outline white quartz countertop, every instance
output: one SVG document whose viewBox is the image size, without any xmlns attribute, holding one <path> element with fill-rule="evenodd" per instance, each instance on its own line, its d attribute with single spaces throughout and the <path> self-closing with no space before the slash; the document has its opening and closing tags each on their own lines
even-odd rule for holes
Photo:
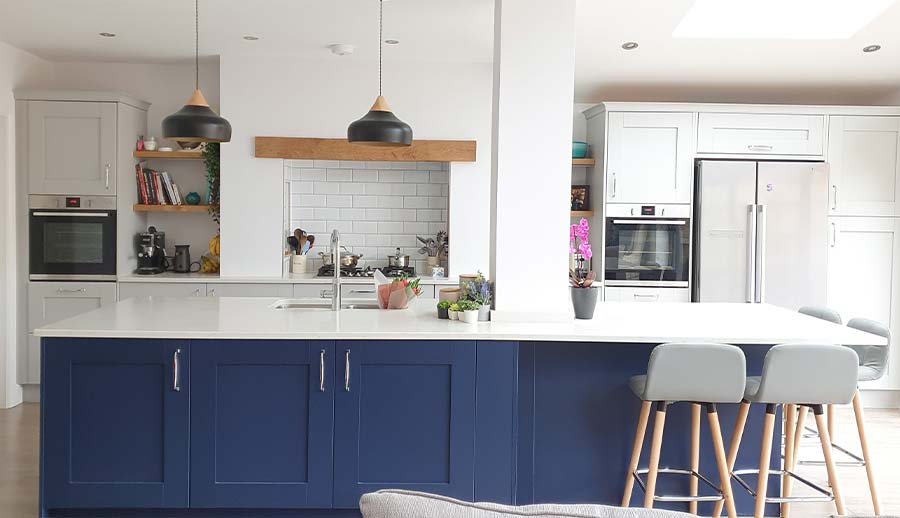
<svg viewBox="0 0 900 518">
<path fill-rule="evenodd" d="M 708 341 L 738 344 L 772 344 L 795 341 L 860 345 L 882 345 L 886 339 L 769 305 L 701 303 L 693 304 L 660 303 L 650 304 L 598 302 L 594 320 L 547 323 L 488 322 L 475 324 L 436 319 L 435 300 L 417 300 L 406 310 L 359 309 L 336 312 L 320 309 L 277 310 L 270 307 L 277 298 L 172 298 L 146 297 L 129 299 L 37 329 L 33 334 L 42 337 L 227 339 L 303 339 L 486 340 L 657 343 L 672 341 Z"/>
<path fill-rule="evenodd" d="M 278 277 L 221 277 L 217 274 L 201 273 L 183 273 L 165 272 L 160 274 L 150 275 L 119 275 L 116 281 L 124 283 L 196 283 L 227 284 L 231 283 L 246 284 L 312 284 L 325 283 L 329 284 L 334 280 L 330 277 L 318 277 L 316 273 L 294 274 Z M 417 276 L 422 284 L 431 285 L 458 285 L 459 281 L 457 277 L 443 278 L 436 278 L 429 276 Z M 345 277 L 340 280 L 345 284 L 370 284 L 374 281 L 370 278 L 352 277 Z"/>
</svg>

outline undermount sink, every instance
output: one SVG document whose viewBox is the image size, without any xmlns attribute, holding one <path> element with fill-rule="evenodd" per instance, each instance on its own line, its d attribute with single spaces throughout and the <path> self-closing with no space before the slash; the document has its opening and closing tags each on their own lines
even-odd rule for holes
<svg viewBox="0 0 900 518">
<path fill-rule="evenodd" d="M 330 302 L 314 300 L 292 299 L 281 299 L 270 305 L 271 309 L 281 310 L 292 309 L 306 309 L 331 310 L 332 306 Z M 380 309 L 380 307 L 376 302 L 364 301 L 359 302 L 348 302 L 341 305 L 341 310 L 372 309 Z"/>
</svg>

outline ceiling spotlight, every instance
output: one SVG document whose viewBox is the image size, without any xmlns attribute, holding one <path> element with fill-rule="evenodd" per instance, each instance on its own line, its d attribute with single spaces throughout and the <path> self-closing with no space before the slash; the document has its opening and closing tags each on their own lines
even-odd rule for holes
<svg viewBox="0 0 900 518">
<path fill-rule="evenodd" d="M 243 39 L 247 41 L 256 41 L 260 39 L 258 36 L 249 35 L 245 35 L 244 37 L 243 35 Z"/>
<path fill-rule="evenodd" d="M 881 45 L 873 44 L 874 45 L 869 45 L 863 48 L 863 52 L 868 53 L 876 52 L 882 48 Z"/>
<path fill-rule="evenodd" d="M 385 44 L 392 45 L 396 45 L 400 43 L 400 41 L 396 39 L 385 39 L 384 42 Z"/>
<path fill-rule="evenodd" d="M 101 32 L 100 31 L 99 36 L 107 38 L 111 38 L 116 37 L 116 34 L 115 33 L 105 32 Z"/>
<path fill-rule="evenodd" d="M 621 45 L 622 49 L 627 50 L 633 50 L 637 48 L 638 48 L 639 44 L 636 42 L 626 42 Z"/>
</svg>

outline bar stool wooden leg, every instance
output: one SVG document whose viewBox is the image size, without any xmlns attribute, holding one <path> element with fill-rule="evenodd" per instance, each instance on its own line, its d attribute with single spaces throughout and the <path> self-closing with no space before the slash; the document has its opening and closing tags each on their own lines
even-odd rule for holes
<svg viewBox="0 0 900 518">
<path fill-rule="evenodd" d="M 827 426 L 828 432 L 832 442 L 834 441 L 835 433 L 835 428 L 834 430 L 835 422 L 835 415 L 834 411 L 836 406 L 832 404 L 828 404 L 826 407 L 827 417 Z"/>
<path fill-rule="evenodd" d="M 654 504 L 655 490 L 657 480 L 659 463 L 667 406 L 667 402 L 658 402 L 654 418 L 654 423 L 651 446 L 651 450 L 647 478 L 647 484 L 644 502 L 644 508 L 653 508 Z"/>
<path fill-rule="evenodd" d="M 755 501 L 755 507 L 754 518 L 763 518 L 764 516 L 768 486 L 768 482 L 770 467 L 769 468 L 770 461 L 775 420 L 775 404 L 767 404 L 763 425 L 763 433 L 762 437 L 756 500 Z"/>
<path fill-rule="evenodd" d="M 875 480 L 874 471 L 867 443 L 863 409 L 861 405 L 859 390 L 857 390 L 853 399 L 853 406 L 858 432 L 860 442 L 866 469 L 869 487 L 875 515 L 878 516 L 881 514 L 879 500 Z"/>
<path fill-rule="evenodd" d="M 800 406 L 795 427 L 793 461 L 791 469 L 795 469 L 797 463 L 800 445 L 802 440 L 806 417 L 809 409 L 805 406 Z"/>
<path fill-rule="evenodd" d="M 720 488 L 724 497 L 723 501 L 729 518 L 737 518 L 737 514 L 732 489 L 730 472 L 724 448 L 724 442 L 722 437 L 720 424 L 715 404 L 707 404 L 707 411 L 711 435 L 719 473 L 720 483 Z"/>
<path fill-rule="evenodd" d="M 834 461 L 832 455 L 831 439 L 828 433 L 827 425 L 822 405 L 816 405 L 813 410 L 819 435 L 828 475 L 829 484 L 833 494 L 837 515 L 844 515 L 845 513 L 843 502 L 839 487 Z"/>
<path fill-rule="evenodd" d="M 639 417 L 635 432 L 631 458 L 626 476 L 624 493 L 622 498 L 621 507 L 629 507 L 634 483 L 634 472 L 638 466 L 652 403 L 649 401 L 642 401 Z"/>
<path fill-rule="evenodd" d="M 729 473 L 733 470 L 745 427 L 750 406 L 750 402 L 742 401 L 739 407 L 735 425 L 729 449 L 727 460 L 727 465 Z M 713 515 L 714 518 L 719 518 L 725 502 L 720 501 L 715 504 Z"/>
<path fill-rule="evenodd" d="M 699 472 L 700 429 L 700 415 L 701 409 L 699 404 L 693 403 L 691 406 L 691 438 L 690 461 L 690 469 L 694 472 Z M 690 496 L 698 496 L 698 478 L 692 474 L 690 478 Z M 689 503 L 689 512 L 692 514 L 697 514 L 698 502 L 693 501 Z"/>
<path fill-rule="evenodd" d="M 794 441 L 796 413 L 796 409 L 795 405 L 789 404 L 784 406 L 785 425 L 785 429 L 784 433 L 785 437 L 784 459 L 783 470 L 790 471 L 793 465 L 794 449 Z M 792 480 L 790 476 L 782 476 L 782 496 L 789 497 L 791 492 L 791 484 Z M 783 503 L 781 506 L 781 514 L 782 518 L 789 518 L 790 508 L 790 503 Z"/>
</svg>

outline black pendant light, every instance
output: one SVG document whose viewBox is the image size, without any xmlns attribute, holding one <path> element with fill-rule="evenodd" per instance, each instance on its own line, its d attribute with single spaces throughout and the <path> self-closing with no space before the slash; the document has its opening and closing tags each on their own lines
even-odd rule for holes
<svg viewBox="0 0 900 518">
<path fill-rule="evenodd" d="M 195 89 L 191 97 L 181 109 L 163 120 L 162 125 L 163 138 L 174 140 L 184 149 L 194 149 L 204 142 L 229 142 L 231 138 L 231 124 L 210 108 L 199 87 L 199 0 L 195 0 Z"/>
<path fill-rule="evenodd" d="M 379 94 L 369 111 L 364 117 L 351 123 L 347 133 L 349 142 L 363 145 L 382 146 L 411 146 L 413 135 L 412 128 L 394 115 L 382 94 L 383 38 L 383 0 L 379 0 Z"/>
</svg>

